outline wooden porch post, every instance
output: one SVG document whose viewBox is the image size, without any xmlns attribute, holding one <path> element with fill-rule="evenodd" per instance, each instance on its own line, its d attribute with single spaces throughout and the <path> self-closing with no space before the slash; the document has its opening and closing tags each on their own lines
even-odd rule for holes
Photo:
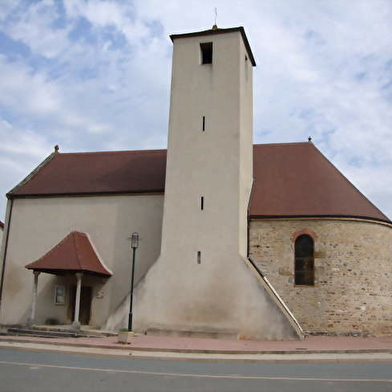
<svg viewBox="0 0 392 392">
<path fill-rule="evenodd" d="M 31 305 L 30 310 L 30 315 L 28 319 L 27 324 L 28 326 L 32 326 L 34 324 L 36 307 L 37 295 L 38 281 L 38 277 L 40 273 L 39 271 L 35 271 L 34 269 L 33 273 L 34 279 L 33 288 Z"/>
<path fill-rule="evenodd" d="M 76 295 L 75 302 L 74 320 L 71 326 L 75 329 L 80 329 L 79 315 L 80 311 L 80 304 L 81 292 L 82 278 L 83 274 L 79 272 L 75 274 L 77 279 Z"/>
</svg>

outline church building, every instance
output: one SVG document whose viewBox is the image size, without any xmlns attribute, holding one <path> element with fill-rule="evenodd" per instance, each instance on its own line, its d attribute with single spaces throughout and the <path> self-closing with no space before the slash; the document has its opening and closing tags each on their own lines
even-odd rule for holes
<svg viewBox="0 0 392 392">
<path fill-rule="evenodd" d="M 172 35 L 173 54 L 168 143 L 167 150 L 134 150 L 105 152 L 61 153 L 58 148 L 9 193 L 1 252 L 0 325 L 72 324 L 75 329 L 85 325 L 105 330 L 116 330 L 127 326 L 131 293 L 133 297 L 133 329 L 141 333 L 250 339 L 297 339 L 309 334 L 364 335 L 392 335 L 392 222 L 340 173 L 322 154 L 312 142 L 253 145 L 253 92 L 252 71 L 256 63 L 243 27 L 221 29 L 214 26 L 211 30 Z M 135 290 L 131 292 L 130 281 L 134 271 Z M 138 233 L 138 245 L 130 242 Z M 133 254 L 136 267 L 132 271 Z"/>
</svg>

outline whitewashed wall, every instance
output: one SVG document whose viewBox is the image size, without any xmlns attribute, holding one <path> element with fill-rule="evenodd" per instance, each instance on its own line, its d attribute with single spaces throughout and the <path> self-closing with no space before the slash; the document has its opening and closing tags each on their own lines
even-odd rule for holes
<svg viewBox="0 0 392 392">
<path fill-rule="evenodd" d="M 110 279 L 90 277 L 85 282 L 93 287 L 92 311 L 90 324 L 103 327 L 116 328 L 126 324 L 126 314 L 122 313 L 126 302 L 130 287 L 131 259 L 131 250 L 128 238 L 134 230 L 140 233 L 140 245 L 137 251 L 137 263 L 135 280 L 137 283 L 158 257 L 160 249 L 163 201 L 163 195 L 129 195 L 123 196 L 71 197 L 36 198 L 14 199 L 10 235 L 6 263 L 2 306 L 0 316 L 0 324 L 14 324 L 26 322 L 29 312 L 33 279 L 33 273 L 24 268 L 25 265 L 36 260 L 42 256 L 72 231 L 87 232 L 104 264 L 114 273 Z M 39 279 L 36 323 L 44 323 L 47 318 L 55 317 L 61 322 L 67 322 L 67 306 L 54 305 L 54 284 L 73 284 L 73 278 L 63 278 L 41 273 Z"/>
</svg>

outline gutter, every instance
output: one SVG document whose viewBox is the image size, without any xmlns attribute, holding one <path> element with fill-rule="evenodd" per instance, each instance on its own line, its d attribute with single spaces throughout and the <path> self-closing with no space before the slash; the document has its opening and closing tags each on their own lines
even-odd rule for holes
<svg viewBox="0 0 392 392">
<path fill-rule="evenodd" d="M 36 198 L 65 197 L 79 197 L 102 196 L 107 196 L 130 195 L 128 196 L 137 195 L 135 196 L 144 195 L 157 195 L 155 194 L 163 195 L 165 190 L 159 189 L 153 189 L 151 190 L 125 191 L 97 191 L 79 192 L 71 193 L 73 192 L 51 193 L 38 193 L 14 194 L 10 192 L 5 195 L 9 198 Z"/>
<path fill-rule="evenodd" d="M 281 220 L 285 221 L 290 220 L 332 220 L 355 221 L 369 223 L 378 224 L 390 227 L 392 227 L 392 221 L 388 219 L 389 220 L 383 220 L 379 218 L 369 217 L 365 216 L 343 215 L 254 215 L 250 216 L 250 221 L 255 221 L 259 220 L 266 221 Z"/>
</svg>

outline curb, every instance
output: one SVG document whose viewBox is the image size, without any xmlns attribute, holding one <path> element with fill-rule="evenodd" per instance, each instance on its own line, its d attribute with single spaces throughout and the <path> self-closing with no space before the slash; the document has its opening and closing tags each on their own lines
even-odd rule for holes
<svg viewBox="0 0 392 392">
<path fill-rule="evenodd" d="M 0 339 L 0 342 L 25 343 L 44 345 L 87 348 L 100 349 L 140 352 L 174 353 L 191 354 L 204 354 L 227 355 L 296 355 L 319 354 L 392 354 L 392 349 L 345 349 L 339 350 L 335 349 L 327 350 L 316 349 L 284 350 L 248 350 L 244 351 L 240 350 L 228 350 L 206 349 L 178 348 L 164 348 L 142 347 L 133 346 L 132 343 L 126 344 L 117 343 L 117 346 L 102 344 L 93 344 L 58 341 L 38 341 L 27 339 L 14 339 L 11 337 Z"/>
<path fill-rule="evenodd" d="M 126 350 L 122 349 L 102 348 L 85 345 L 85 347 L 71 345 L 51 344 L 31 342 L 4 341 L 0 343 L 0 349 L 7 349 L 23 351 L 43 352 L 47 352 L 55 354 L 74 355 L 88 357 L 104 357 L 119 358 L 127 360 L 137 359 L 140 360 L 157 360 L 183 362 L 234 363 L 344 363 L 392 363 L 392 355 L 389 353 L 334 353 L 294 353 L 290 352 L 290 355 L 281 354 L 253 353 L 240 354 L 216 353 L 188 353 L 153 351 L 135 351 L 130 349 Z"/>
</svg>

